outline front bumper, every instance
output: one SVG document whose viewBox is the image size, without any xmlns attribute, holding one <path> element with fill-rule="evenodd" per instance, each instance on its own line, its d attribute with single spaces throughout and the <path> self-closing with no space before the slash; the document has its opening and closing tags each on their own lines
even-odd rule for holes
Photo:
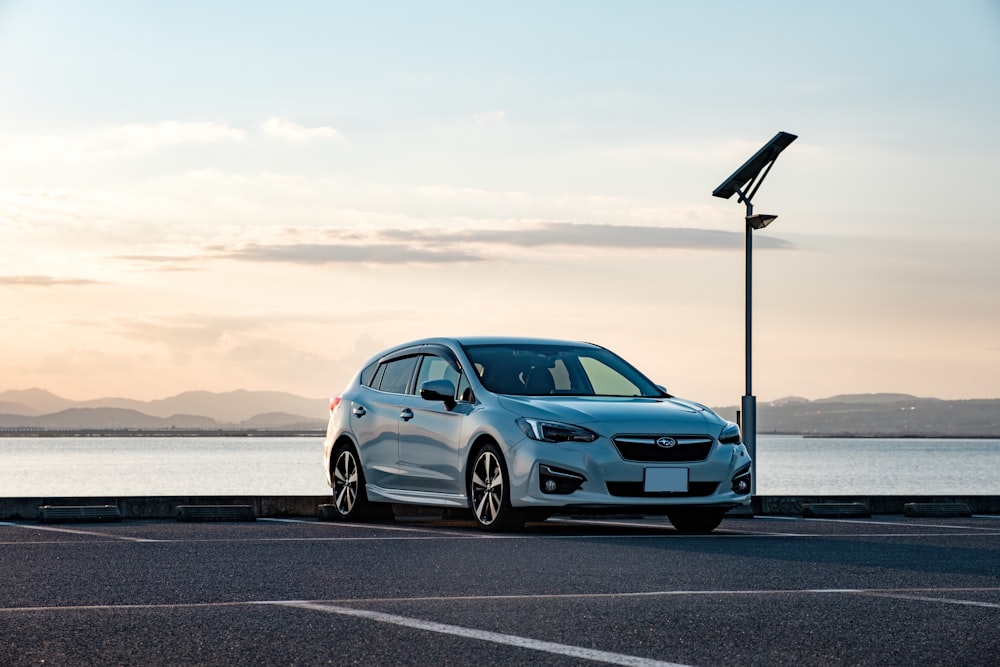
<svg viewBox="0 0 1000 667">
<path fill-rule="evenodd" d="M 601 438 L 591 443 L 547 443 L 524 439 L 507 452 L 511 483 L 510 502 L 515 507 L 560 509 L 567 512 L 612 510 L 649 513 L 664 512 L 675 507 L 705 507 L 728 508 L 749 502 L 750 496 L 750 456 L 742 444 L 726 445 L 715 442 L 704 460 L 665 463 L 625 461 L 610 440 Z M 686 474 L 687 484 L 683 491 L 646 491 L 645 481 L 648 469 L 672 469 L 668 474 L 681 478 Z"/>
</svg>

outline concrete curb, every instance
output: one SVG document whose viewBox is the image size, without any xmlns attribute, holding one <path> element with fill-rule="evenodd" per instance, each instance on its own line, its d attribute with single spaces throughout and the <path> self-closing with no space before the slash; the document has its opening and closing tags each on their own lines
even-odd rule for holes
<svg viewBox="0 0 1000 667">
<path fill-rule="evenodd" d="M 754 515 L 778 515 L 803 516 L 804 506 L 836 503 L 851 504 L 859 503 L 864 504 L 872 515 L 895 514 L 905 514 L 905 504 L 911 503 L 928 504 L 962 503 L 974 514 L 1000 514 L 1000 496 L 928 495 L 872 495 L 868 496 L 758 496 L 753 498 L 751 503 Z"/>
<path fill-rule="evenodd" d="M 176 519 L 177 508 L 183 506 L 232 506 L 247 505 L 252 507 L 257 517 L 316 517 L 319 505 L 329 502 L 330 496 L 159 496 L 155 497 L 126 497 L 0 498 L 0 520 L 38 520 L 41 506 L 94 506 L 113 505 L 118 507 L 123 519 Z"/>
</svg>

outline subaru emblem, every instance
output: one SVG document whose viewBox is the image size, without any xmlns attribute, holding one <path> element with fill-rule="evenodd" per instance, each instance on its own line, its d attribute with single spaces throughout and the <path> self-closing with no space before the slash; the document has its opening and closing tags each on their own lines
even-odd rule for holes
<svg viewBox="0 0 1000 667">
<path fill-rule="evenodd" d="M 665 448 L 671 448 L 675 446 L 677 442 L 674 438 L 670 437 L 660 437 L 656 439 L 655 444 L 660 447 Z"/>
</svg>

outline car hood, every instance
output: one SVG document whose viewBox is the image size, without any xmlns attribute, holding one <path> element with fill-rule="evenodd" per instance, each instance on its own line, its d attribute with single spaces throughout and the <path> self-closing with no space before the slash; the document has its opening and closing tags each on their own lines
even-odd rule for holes
<svg viewBox="0 0 1000 667">
<path fill-rule="evenodd" d="M 627 425 L 656 424 L 661 428 L 669 426 L 695 428 L 717 427 L 721 430 L 726 422 L 710 409 L 700 404 L 676 398 L 556 396 L 530 397 L 498 396 L 498 401 L 502 407 L 521 416 L 567 422 L 581 425 L 603 423 L 617 431 Z"/>
</svg>

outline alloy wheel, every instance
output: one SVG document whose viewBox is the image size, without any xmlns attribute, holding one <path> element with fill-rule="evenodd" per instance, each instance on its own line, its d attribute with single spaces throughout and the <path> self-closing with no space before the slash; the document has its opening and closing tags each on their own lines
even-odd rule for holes
<svg viewBox="0 0 1000 667">
<path fill-rule="evenodd" d="M 341 452 L 336 461 L 334 473 L 334 503 L 338 512 L 345 516 L 350 515 L 357 501 L 359 481 L 357 462 L 352 451 L 346 449 Z"/>
<path fill-rule="evenodd" d="M 503 501 L 504 481 L 503 468 L 496 456 L 488 450 L 481 453 L 477 459 L 473 471 L 471 483 L 472 491 L 473 510 L 479 523 L 485 526 L 492 525 L 497 519 L 501 511 Z"/>
</svg>

